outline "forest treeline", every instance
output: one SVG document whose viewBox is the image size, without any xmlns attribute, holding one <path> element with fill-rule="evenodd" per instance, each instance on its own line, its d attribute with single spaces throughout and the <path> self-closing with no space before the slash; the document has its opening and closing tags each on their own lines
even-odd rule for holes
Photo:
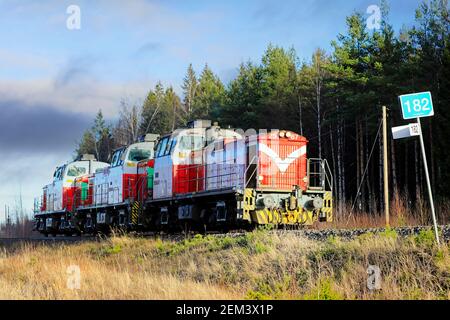
<svg viewBox="0 0 450 320">
<path fill-rule="evenodd" d="M 449 123 L 450 83 L 449 13 L 447 0 L 431 0 L 421 4 L 417 10 L 413 26 L 395 30 L 389 22 L 388 3 L 382 2 L 383 17 L 379 30 L 367 30 L 364 15 L 356 12 L 346 18 L 347 30 L 333 41 L 330 52 L 318 48 L 309 61 L 300 61 L 295 49 L 269 45 L 260 61 L 250 61 L 239 66 L 237 77 L 225 85 L 207 64 L 198 75 L 190 64 L 183 81 L 181 98 L 172 87 L 165 87 L 160 83 L 150 90 L 142 105 L 123 100 L 118 121 L 111 124 L 106 123 L 100 110 L 93 127 L 85 132 L 76 151 L 77 155 L 94 152 L 99 160 L 107 161 L 112 150 L 118 146 L 131 143 L 145 133 L 167 133 L 193 119 L 211 119 L 223 126 L 246 129 L 272 128 L 287 129 L 300 133 L 310 140 L 308 156 L 328 159 L 334 178 L 335 195 L 339 201 L 338 211 L 342 212 L 344 203 L 354 203 L 358 210 L 373 212 L 381 211 L 383 205 L 382 190 L 382 140 L 379 131 L 382 105 L 388 106 L 390 127 L 404 124 L 397 97 L 403 94 L 424 91 L 432 91 L 435 109 L 435 117 L 423 120 L 424 139 L 427 147 L 433 188 L 440 199 L 449 198 L 450 164 L 450 127 Z M 426 187 L 418 140 L 393 141 L 389 138 L 390 163 L 389 167 L 393 194 L 402 194 L 413 203 L 420 198 Z M 356 196 L 359 185 L 360 193 Z"/>
</svg>

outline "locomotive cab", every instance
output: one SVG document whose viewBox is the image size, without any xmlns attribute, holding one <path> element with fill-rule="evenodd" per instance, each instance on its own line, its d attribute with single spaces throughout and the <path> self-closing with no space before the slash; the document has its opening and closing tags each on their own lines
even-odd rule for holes
<svg viewBox="0 0 450 320">
<path fill-rule="evenodd" d="M 177 130 L 173 134 L 163 137 L 158 144 L 155 155 L 154 176 L 154 182 L 153 199 L 160 199 L 169 198 L 174 194 L 187 193 L 191 190 L 194 176 L 202 176 L 202 171 L 200 167 L 202 160 L 202 155 L 203 149 L 206 143 L 205 135 L 206 127 L 199 125 L 199 126 L 186 129 Z M 201 191 L 203 188 L 200 184 L 196 190 Z"/>
<path fill-rule="evenodd" d="M 46 185 L 43 189 L 43 197 L 39 200 L 35 200 L 35 206 L 36 228 L 45 234 L 52 233 L 56 233 L 64 224 L 64 215 L 73 211 L 74 209 L 76 184 L 75 186 L 75 180 L 83 176 L 91 174 L 97 170 L 110 166 L 107 163 L 96 161 L 92 155 L 84 155 L 81 159 L 61 166 L 57 167 L 53 175 L 53 183 Z"/>
<path fill-rule="evenodd" d="M 155 143 L 159 137 L 158 135 L 146 135 L 141 142 L 136 143 L 129 146 L 117 149 L 113 154 L 110 167 L 95 175 L 95 205 L 111 205 L 120 204 L 126 202 L 133 202 L 136 198 L 137 186 L 139 178 L 138 169 L 138 163 L 145 160 L 153 159 Z"/>
<path fill-rule="evenodd" d="M 109 166 L 107 163 L 97 161 L 92 157 L 88 156 L 84 156 L 81 160 L 77 161 L 57 167 L 53 175 L 53 183 L 44 187 L 44 193 L 40 212 L 48 212 L 69 211 L 73 210 L 74 191 L 75 187 L 74 183 L 75 179 L 92 173 L 99 169 Z"/>
</svg>

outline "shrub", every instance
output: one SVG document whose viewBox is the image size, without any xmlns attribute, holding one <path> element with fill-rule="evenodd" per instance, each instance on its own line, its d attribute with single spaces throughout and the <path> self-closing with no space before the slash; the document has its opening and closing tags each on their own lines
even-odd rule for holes
<svg viewBox="0 0 450 320">
<path fill-rule="evenodd" d="M 397 233 L 394 229 L 388 228 L 387 227 L 384 231 L 379 233 L 380 236 L 383 237 L 390 239 L 394 239 L 394 240 L 398 238 L 398 234 Z"/>
<path fill-rule="evenodd" d="M 327 279 L 323 280 L 320 280 L 320 281 L 316 288 L 312 290 L 308 293 L 303 296 L 304 301 L 305 300 L 343 300 L 343 296 L 338 292 L 333 289 L 333 283 L 332 279 Z"/>
<path fill-rule="evenodd" d="M 429 229 L 430 230 L 421 230 L 418 235 L 417 234 L 414 238 L 415 243 L 420 246 L 428 247 L 432 247 L 434 245 L 435 241 L 435 236 L 433 230 Z"/>
<path fill-rule="evenodd" d="M 273 300 L 286 298 L 289 296 L 288 292 L 291 279 L 289 276 L 285 276 L 282 280 L 278 281 L 270 280 L 266 279 L 258 281 L 254 290 L 249 290 L 247 293 L 245 298 L 249 300 Z"/>
</svg>

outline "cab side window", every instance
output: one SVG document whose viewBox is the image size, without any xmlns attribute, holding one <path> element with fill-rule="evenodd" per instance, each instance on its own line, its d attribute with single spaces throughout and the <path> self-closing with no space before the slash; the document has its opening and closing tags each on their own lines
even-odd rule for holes
<svg viewBox="0 0 450 320">
<path fill-rule="evenodd" d="M 165 137 L 160 143 L 158 147 L 158 153 L 157 157 L 161 157 L 165 155 L 165 153 L 167 146 L 169 138 L 170 137 Z"/>
<path fill-rule="evenodd" d="M 176 137 L 171 140 L 171 144 L 169 150 L 168 149 L 168 154 L 172 154 L 177 142 L 177 138 Z"/>
<path fill-rule="evenodd" d="M 65 169 L 65 166 L 61 167 L 59 167 L 56 171 L 54 175 L 54 180 L 57 181 L 61 180 L 63 177 L 63 173 Z"/>
<path fill-rule="evenodd" d="M 161 142 L 163 141 L 160 141 L 157 145 L 156 150 L 154 156 L 155 158 L 159 157 L 159 153 L 161 148 Z"/>
<path fill-rule="evenodd" d="M 119 157 L 119 153 L 120 152 L 116 151 L 113 156 L 111 163 L 111 167 L 115 167 L 118 159 Z"/>
<path fill-rule="evenodd" d="M 114 154 L 111 163 L 111 167 L 116 167 L 122 165 L 122 161 L 121 157 L 124 151 L 122 148 L 121 150 L 117 150 Z"/>
<path fill-rule="evenodd" d="M 172 140 L 168 141 L 166 148 L 164 152 L 164 156 L 170 155 L 171 154 L 171 150 L 172 150 L 175 143 L 175 139 L 170 139 Z"/>
</svg>

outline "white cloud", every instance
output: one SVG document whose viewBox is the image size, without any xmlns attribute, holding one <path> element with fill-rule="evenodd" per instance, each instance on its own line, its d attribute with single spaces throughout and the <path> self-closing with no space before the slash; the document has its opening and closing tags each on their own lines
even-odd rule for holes
<svg viewBox="0 0 450 320">
<path fill-rule="evenodd" d="M 106 117 L 114 117 L 118 110 L 121 98 L 128 96 L 139 98 L 143 98 L 153 83 L 138 83 L 134 82 L 126 83 L 106 83 L 91 79 L 77 79 L 81 81 L 71 82 L 61 86 L 55 86 L 55 82 L 53 79 L 43 78 L 44 79 L 22 80 L 0 80 L 0 99 L 3 101 L 21 101 L 24 106 L 31 108 L 44 105 L 54 107 L 60 110 L 68 110 L 75 112 L 94 114 L 101 108 Z"/>
<path fill-rule="evenodd" d="M 18 68 L 23 70 L 31 68 L 34 69 L 38 69 L 42 70 L 46 69 L 51 68 L 52 64 L 43 56 L 26 53 L 14 52 L 0 47 L 0 69 L 14 68 Z"/>
</svg>

